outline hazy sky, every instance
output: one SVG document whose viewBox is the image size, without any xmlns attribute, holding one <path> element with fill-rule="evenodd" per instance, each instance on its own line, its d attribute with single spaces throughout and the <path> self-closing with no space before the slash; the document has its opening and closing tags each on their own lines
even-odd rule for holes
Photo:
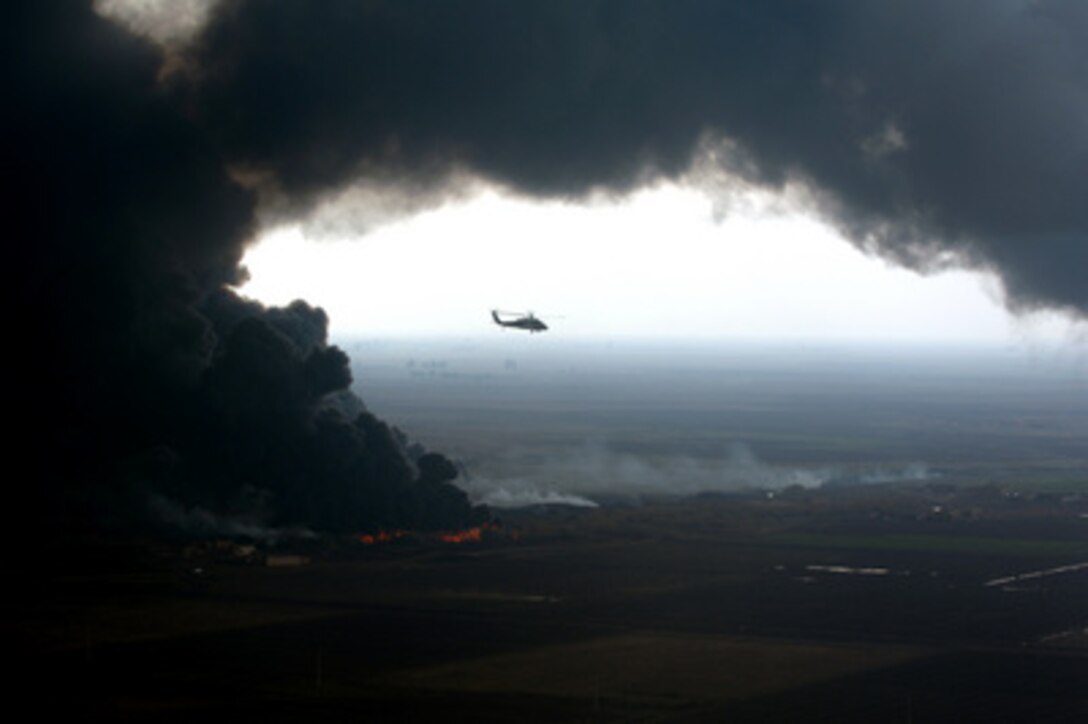
<svg viewBox="0 0 1088 724">
<path fill-rule="evenodd" d="M 551 325 L 551 334 L 564 337 L 619 336 L 903 341 L 1012 342 L 1073 339 L 1077 335 L 1065 318 L 1055 314 L 1010 315 L 1001 304 L 1002 286 L 991 274 L 958 270 L 922 275 L 861 252 L 826 225 L 800 211 L 768 211 L 769 196 L 752 196 L 716 220 L 711 197 L 693 188 L 667 184 L 620 199 L 588 204 L 528 201 L 491 190 L 375 229 L 367 234 L 317 235 L 296 224 L 270 232 L 244 258 L 252 277 L 241 291 L 268 304 L 285 304 L 298 297 L 323 306 L 330 315 L 333 334 L 381 336 L 515 334 L 492 326 L 488 310 L 533 311 Z"/>
</svg>

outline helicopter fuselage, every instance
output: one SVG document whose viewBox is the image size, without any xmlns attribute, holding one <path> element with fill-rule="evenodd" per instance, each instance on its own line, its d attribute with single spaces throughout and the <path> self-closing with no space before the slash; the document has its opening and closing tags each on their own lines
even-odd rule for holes
<svg viewBox="0 0 1088 724">
<path fill-rule="evenodd" d="M 532 333 L 542 332 L 548 329 L 547 325 L 531 313 L 511 320 L 504 320 L 500 318 L 497 311 L 493 309 L 492 314 L 493 321 L 499 326 L 526 330 Z"/>
</svg>

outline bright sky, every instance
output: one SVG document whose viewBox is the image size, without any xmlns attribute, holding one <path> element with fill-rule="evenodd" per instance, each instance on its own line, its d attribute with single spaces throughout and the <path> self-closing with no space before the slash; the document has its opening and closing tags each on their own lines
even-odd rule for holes
<svg viewBox="0 0 1088 724">
<path fill-rule="evenodd" d="M 665 185 L 615 202 L 587 206 L 504 197 L 491 191 L 398 221 L 354 238 L 306 239 L 300 227 L 282 227 L 267 234 L 244 258 L 252 277 L 241 292 L 269 304 L 283 304 L 300 297 L 327 309 L 334 336 L 392 336 L 518 334 L 493 327 L 488 310 L 533 311 L 551 325 L 550 335 L 569 337 L 681 337 L 790 340 L 940 342 L 1038 342 L 1073 337 L 1069 322 L 1055 315 L 1037 314 L 1023 320 L 1010 316 L 1000 305 L 1000 284 L 984 274 L 959 271 L 924 277 L 863 254 L 822 223 L 801 215 L 735 214 L 716 222 L 710 197 L 691 189 Z"/>
</svg>

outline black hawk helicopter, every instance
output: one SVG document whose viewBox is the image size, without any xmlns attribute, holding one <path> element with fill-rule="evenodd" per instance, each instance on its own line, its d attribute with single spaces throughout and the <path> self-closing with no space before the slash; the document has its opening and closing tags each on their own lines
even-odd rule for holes
<svg viewBox="0 0 1088 724">
<path fill-rule="evenodd" d="M 542 332 L 547 330 L 548 326 L 531 312 L 526 314 L 506 312 L 501 312 L 497 310 L 491 310 L 492 320 L 499 326 L 526 330 L 532 333 Z M 503 320 L 499 314 L 515 317 L 513 319 Z"/>
</svg>

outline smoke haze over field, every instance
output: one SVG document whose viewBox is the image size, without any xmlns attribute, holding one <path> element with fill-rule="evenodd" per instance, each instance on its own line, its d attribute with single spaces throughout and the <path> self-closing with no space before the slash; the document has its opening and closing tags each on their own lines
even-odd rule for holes
<svg viewBox="0 0 1088 724">
<path fill-rule="evenodd" d="M 582 506 L 592 505 L 595 501 L 628 500 L 701 494 L 781 490 L 795 486 L 810 488 L 841 481 L 853 484 L 926 481 L 934 477 L 924 464 L 916 463 L 905 466 L 883 466 L 845 471 L 837 466 L 819 468 L 770 465 L 758 459 L 749 446 L 740 441 L 729 444 L 723 455 L 711 459 L 676 455 L 666 457 L 620 452 L 600 443 L 586 443 L 577 448 L 560 450 L 544 457 L 537 451 L 511 451 L 509 455 L 493 462 L 499 468 L 524 471 L 520 477 L 467 476 L 461 484 L 474 499 L 498 507 L 513 507 L 544 504 Z"/>
<path fill-rule="evenodd" d="M 187 2 L 182 36 L 163 31 L 158 14 L 130 15 L 130 26 L 169 45 L 169 50 L 100 16 L 88 1 L 9 3 L 3 31 L 9 111 L 2 120 L 12 274 L 15 461 L 36 471 L 16 495 L 27 510 L 53 511 L 58 498 L 92 509 L 144 487 L 183 504 L 228 517 L 269 493 L 267 525 L 348 529 L 378 525 L 447 526 L 473 518 L 444 458 L 426 455 L 345 395 L 351 381 L 346 354 L 327 342 L 325 314 L 305 303 L 267 310 L 226 291 L 245 277 L 238 262 L 263 225 L 311 217 L 323 202 L 354 189 L 379 189 L 366 198 L 401 200 L 381 213 L 401 214 L 456 193 L 464 178 L 478 178 L 518 194 L 575 200 L 593 193 L 625 193 L 662 178 L 784 191 L 822 213 L 859 245 L 924 269 L 960 262 L 997 271 L 1013 304 L 1088 311 L 1083 271 L 1088 265 L 1088 9 L 1074 0 L 972 2 L 384 2 Z"/>
<path fill-rule="evenodd" d="M 361 340 L 351 346 L 357 388 L 376 412 L 413 432 L 463 464 L 465 472 L 457 482 L 475 499 L 499 506 L 617 501 L 704 493 L 894 483 L 919 486 L 938 480 L 942 486 L 1076 479 L 1087 469 L 1081 440 L 1088 431 L 1088 358 L 1025 348 L 767 343 L 726 340 L 713 342 L 609 341 L 537 340 L 500 334 L 481 339 Z"/>
</svg>

